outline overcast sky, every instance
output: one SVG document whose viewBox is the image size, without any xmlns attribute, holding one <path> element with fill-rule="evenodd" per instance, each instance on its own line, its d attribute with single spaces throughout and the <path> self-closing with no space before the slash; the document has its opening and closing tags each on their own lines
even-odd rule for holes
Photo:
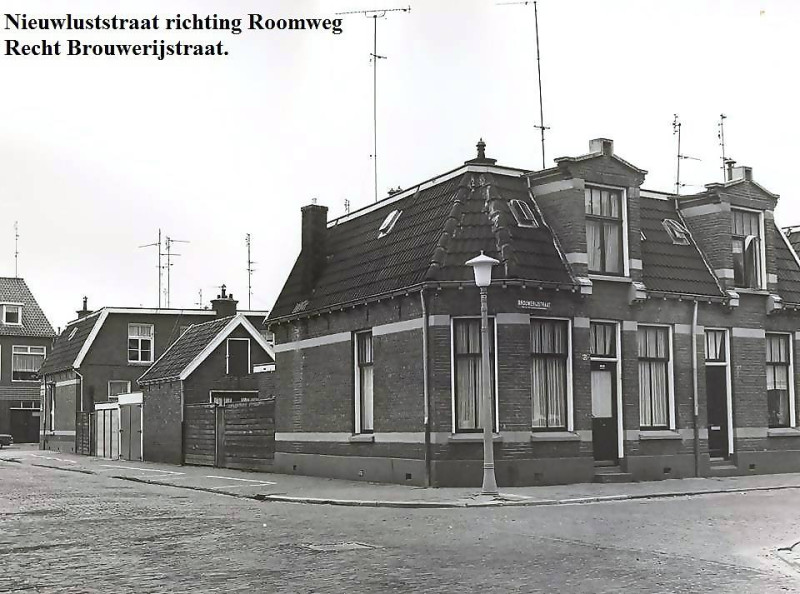
<svg viewBox="0 0 800 594">
<path fill-rule="evenodd" d="M 330 217 L 343 214 L 345 198 L 356 208 L 372 203 L 372 19 L 350 14 L 339 36 L 326 31 L 165 32 L 16 32 L 0 27 L 0 38 L 26 41 L 81 39 L 87 42 L 223 41 L 230 55 L 219 58 L 0 58 L 0 201 L 0 275 L 14 275 L 14 220 L 20 221 L 19 268 L 54 326 L 64 326 L 87 294 L 90 307 L 157 305 L 157 250 L 138 246 L 157 241 L 157 231 L 191 243 L 177 244 L 171 275 L 171 306 L 196 308 L 201 290 L 206 305 L 222 282 L 247 307 L 246 234 L 252 234 L 253 309 L 270 309 L 300 249 L 300 207 L 314 199 L 330 208 Z M 612 137 L 619 156 L 648 171 L 645 188 L 670 191 L 674 186 L 676 144 L 671 124 L 676 112 L 683 123 L 683 153 L 703 160 L 683 162 L 684 193 L 699 191 L 705 183 L 721 180 L 717 122 L 725 112 L 727 153 L 741 164 L 753 166 L 755 180 L 781 196 L 776 215 L 781 225 L 800 224 L 800 205 L 791 178 L 800 131 L 797 114 L 800 3 L 790 0 L 694 0 L 654 2 L 641 0 L 539 0 L 539 13 L 548 167 L 557 156 L 584 154 L 592 137 Z M 379 191 L 411 186 L 473 158 L 479 136 L 487 142 L 487 155 L 506 165 L 535 169 L 540 166 L 533 6 L 499 6 L 489 0 L 415 0 L 410 13 L 391 13 L 378 23 L 378 69 Z M 333 17 L 337 11 L 406 6 L 409 0 L 253 1 L 82 1 L 4 0 L 2 12 L 40 16 L 142 16 L 209 15 L 246 18 L 250 12 L 272 17 Z"/>
</svg>

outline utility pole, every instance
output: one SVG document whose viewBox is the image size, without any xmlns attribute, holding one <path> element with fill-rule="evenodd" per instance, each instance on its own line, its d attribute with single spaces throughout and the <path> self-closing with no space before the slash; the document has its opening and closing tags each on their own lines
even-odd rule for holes
<svg viewBox="0 0 800 594">
<path fill-rule="evenodd" d="M 15 278 L 19 278 L 18 269 L 18 259 L 19 253 L 18 246 L 19 234 L 19 230 L 18 221 L 14 221 L 15 245 L 15 249 L 14 253 L 15 261 Z"/>
<path fill-rule="evenodd" d="M 377 50 L 377 23 L 378 19 L 386 17 L 387 13 L 394 12 L 411 12 L 410 4 L 407 8 L 378 9 L 354 11 L 350 11 L 337 13 L 337 15 L 362 14 L 366 17 L 373 19 L 373 49 L 370 55 L 373 68 L 373 153 L 371 156 L 373 160 L 374 178 L 374 201 L 378 202 L 378 177 L 377 154 L 377 59 L 387 59 L 388 56 L 378 55 Z"/>
<path fill-rule="evenodd" d="M 251 308 L 252 284 L 252 277 L 254 270 L 251 266 L 256 263 L 251 260 L 251 237 L 250 233 L 246 233 L 247 259 L 248 287 L 248 310 L 252 309 Z"/>
<path fill-rule="evenodd" d="M 542 168 L 546 169 L 545 133 L 550 127 L 544 125 L 543 110 L 543 97 L 541 71 L 540 42 L 539 38 L 538 9 L 536 0 L 524 0 L 515 2 L 500 2 L 496 5 L 527 5 L 532 4 L 534 8 L 534 20 L 535 30 L 536 52 L 538 83 L 539 108 L 540 116 L 539 123 L 533 126 L 540 131 L 541 140 Z"/>
<path fill-rule="evenodd" d="M 161 230 L 159 227 L 158 232 L 158 241 L 155 243 L 147 244 L 139 246 L 139 248 L 154 247 L 158 247 L 158 263 L 157 267 L 158 273 L 158 308 L 161 309 L 162 287 L 162 260 L 161 262 L 162 254 L 162 239 Z"/>
<path fill-rule="evenodd" d="M 191 243 L 187 240 L 180 240 L 172 239 L 167 235 L 165 240 L 166 258 L 167 262 L 166 267 L 166 274 L 167 278 L 166 285 L 166 307 L 170 308 L 170 293 L 171 271 L 171 265 L 172 267 L 171 258 L 174 257 L 182 255 L 180 254 L 172 253 L 172 243 Z"/>
</svg>

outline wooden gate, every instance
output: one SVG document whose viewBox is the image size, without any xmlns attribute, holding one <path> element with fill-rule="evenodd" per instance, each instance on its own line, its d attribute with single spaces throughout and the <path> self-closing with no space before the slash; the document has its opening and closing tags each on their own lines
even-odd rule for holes
<svg viewBox="0 0 800 594">
<path fill-rule="evenodd" d="M 128 460 L 142 460 L 142 403 L 134 403 L 132 404 L 120 404 L 119 412 L 120 449 L 119 454 L 121 459 Z"/>
<path fill-rule="evenodd" d="M 187 405 L 184 422 L 184 463 L 189 464 L 253 470 L 268 470 L 272 465 L 275 448 L 274 413 L 274 399 L 267 400 L 249 400 L 221 405 L 213 404 Z"/>
</svg>

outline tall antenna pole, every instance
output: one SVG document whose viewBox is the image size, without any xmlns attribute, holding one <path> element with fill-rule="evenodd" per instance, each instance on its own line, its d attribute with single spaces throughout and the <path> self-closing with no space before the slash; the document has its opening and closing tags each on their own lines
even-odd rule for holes
<svg viewBox="0 0 800 594">
<path fill-rule="evenodd" d="M 726 177 L 726 173 L 727 161 L 725 149 L 724 126 L 724 121 L 727 117 L 724 113 L 720 115 L 720 120 L 718 124 L 719 131 L 718 133 L 719 143 L 721 147 L 721 159 L 722 163 L 721 167 L 723 175 L 723 182 L 727 181 Z"/>
<path fill-rule="evenodd" d="M 162 264 L 162 235 L 160 227 L 158 230 L 158 242 L 139 246 L 139 248 L 152 247 L 158 247 L 158 264 L 157 268 L 158 272 L 158 307 L 160 310 L 162 301 L 162 273 L 163 269 Z"/>
<path fill-rule="evenodd" d="M 248 310 L 252 309 L 251 308 L 252 284 L 252 275 L 254 271 L 252 266 L 255 262 L 251 260 L 251 237 L 250 233 L 246 233 L 247 257 L 248 286 Z"/>
<path fill-rule="evenodd" d="M 674 119 L 672 124 L 673 128 L 673 135 L 677 135 L 677 145 L 676 168 L 676 173 L 675 194 L 680 196 L 680 190 L 681 186 L 680 179 L 681 144 L 681 128 L 682 124 L 680 122 L 677 114 L 674 114 Z"/>
<path fill-rule="evenodd" d="M 18 245 L 19 235 L 18 228 L 19 230 L 18 221 L 14 221 L 15 243 L 15 250 L 14 254 L 15 260 L 15 278 L 19 278 L 18 269 L 18 255 L 19 257 Z"/>
<path fill-rule="evenodd" d="M 166 260 L 167 258 L 166 271 L 167 280 L 166 287 L 166 307 L 170 308 L 170 293 L 171 271 L 171 265 L 172 267 L 171 258 L 178 256 L 182 254 L 176 254 L 171 251 L 173 243 L 191 243 L 187 240 L 180 240 L 172 239 L 167 235 L 165 240 L 166 252 Z"/>
<path fill-rule="evenodd" d="M 543 115 L 543 97 L 541 71 L 540 42 L 539 38 L 538 9 L 536 0 L 525 0 L 513 2 L 500 2 L 496 5 L 527 5 L 532 4 L 534 8 L 534 16 L 535 32 L 538 85 L 539 104 L 540 118 L 539 123 L 533 126 L 540 131 L 541 137 L 542 168 L 546 169 L 545 131 L 549 129 L 549 126 L 545 126 Z"/>
<path fill-rule="evenodd" d="M 370 53 L 373 69 L 373 152 L 371 156 L 373 160 L 374 178 L 374 201 L 378 202 L 378 176 L 377 153 L 377 61 L 380 59 L 386 59 L 386 56 L 377 54 L 377 20 L 380 18 L 385 18 L 388 12 L 411 12 L 410 4 L 407 8 L 380 9 L 376 10 L 350 11 L 337 13 L 338 15 L 357 14 L 362 14 L 368 18 L 373 18 L 373 49 L 371 55 Z"/>
</svg>

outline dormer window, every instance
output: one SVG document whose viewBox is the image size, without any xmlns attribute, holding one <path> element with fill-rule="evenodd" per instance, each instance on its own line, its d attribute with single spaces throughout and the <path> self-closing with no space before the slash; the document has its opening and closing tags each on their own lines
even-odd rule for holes
<svg viewBox="0 0 800 594">
<path fill-rule="evenodd" d="M 531 209 L 528 204 L 520 200 L 514 199 L 509 201 L 509 207 L 519 227 L 538 228 L 538 224 Z"/>
<path fill-rule="evenodd" d="M 761 212 L 731 209 L 732 221 L 732 242 L 734 283 L 735 287 L 758 289 L 764 288 L 763 283 L 763 246 L 761 229 L 762 225 Z"/>
<path fill-rule="evenodd" d="M 380 226 L 378 234 L 378 238 L 381 238 L 389 234 L 392 230 L 402 212 L 403 211 L 397 210 L 392 210 L 386 217 Z"/>
<path fill-rule="evenodd" d="M 662 223 L 674 245 L 688 245 L 690 244 L 687 231 L 685 227 L 673 219 L 664 219 Z"/>
<path fill-rule="evenodd" d="M 2 323 L 6 325 L 22 325 L 22 319 L 21 315 L 22 305 L 16 304 L 1 304 L 0 308 L 2 311 Z"/>
<path fill-rule="evenodd" d="M 623 239 L 623 221 L 624 203 L 622 190 L 587 186 L 585 190 L 585 204 L 588 266 L 589 272 L 593 273 L 615 275 L 621 275 L 625 273 L 623 263 L 624 250 Z"/>
</svg>

